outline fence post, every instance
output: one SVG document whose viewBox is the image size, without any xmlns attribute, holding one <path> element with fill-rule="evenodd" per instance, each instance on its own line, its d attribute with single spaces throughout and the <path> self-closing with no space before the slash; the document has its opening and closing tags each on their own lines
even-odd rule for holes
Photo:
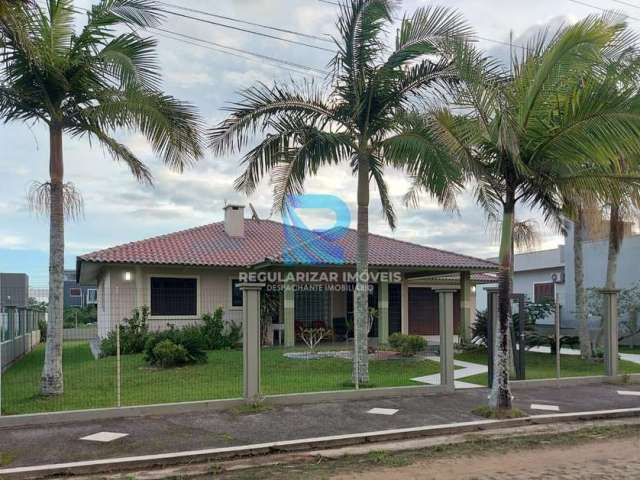
<svg viewBox="0 0 640 480">
<path fill-rule="evenodd" d="M 452 289 L 438 290 L 439 296 L 439 323 L 440 345 L 440 359 L 441 385 L 445 385 L 453 389 L 455 388 L 454 373 L 454 342 L 453 319 L 453 295 L 456 290 Z"/>
<path fill-rule="evenodd" d="M 606 340 L 605 347 L 605 357 L 606 375 L 611 377 L 617 375 L 618 371 L 618 316 L 617 307 L 619 290 L 615 289 L 600 289 L 599 291 L 603 296 L 603 317 L 605 329 L 605 336 Z"/>
<path fill-rule="evenodd" d="M 261 346 L 260 323 L 260 295 L 261 289 L 266 285 L 263 283 L 241 283 L 239 286 L 243 293 L 243 366 L 244 388 L 244 399 L 248 402 L 255 402 L 260 400 L 260 352 Z"/>
<path fill-rule="evenodd" d="M 295 286 L 294 282 L 287 278 L 284 284 L 284 289 L 283 296 L 284 306 L 283 310 L 284 316 L 284 331 L 285 347 L 294 347 L 295 345 Z"/>
<path fill-rule="evenodd" d="M 498 314 L 498 306 L 499 288 L 486 288 L 487 298 L 487 343 L 488 365 L 488 387 L 491 388 L 493 384 L 495 357 L 495 343 L 497 338 L 496 329 Z"/>
</svg>

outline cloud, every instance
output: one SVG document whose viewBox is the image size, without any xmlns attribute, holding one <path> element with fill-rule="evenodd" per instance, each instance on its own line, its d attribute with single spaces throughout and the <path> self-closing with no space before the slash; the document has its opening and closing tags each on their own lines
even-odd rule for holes
<svg viewBox="0 0 640 480">
<path fill-rule="evenodd" d="M 29 242 L 24 238 L 20 236 L 8 234 L 3 233 L 0 237 L 0 248 L 5 249 L 22 249 L 26 248 Z"/>
<path fill-rule="evenodd" d="M 224 201 L 252 202 L 262 218 L 271 215 L 272 189 L 267 178 L 249 198 L 234 190 L 233 183 L 242 170 L 242 153 L 215 158 L 210 152 L 196 165 L 181 174 L 173 173 L 152 150 L 142 135 L 116 131 L 117 137 L 139 155 L 151 168 L 155 179 L 154 187 L 138 184 L 125 165 L 116 163 L 94 142 L 64 137 L 65 178 L 74 182 L 84 195 L 86 216 L 82 221 L 70 223 L 66 226 L 67 266 L 74 267 L 74 256 L 96 249 L 221 220 Z M 159 59 L 165 91 L 197 106 L 209 126 L 223 119 L 230 103 L 238 99 L 237 92 L 259 80 L 268 84 L 288 80 L 293 74 L 259 59 L 250 60 L 157 36 Z M 48 133 L 46 125 L 0 124 L 0 171 L 3 181 L 0 191 L 0 247 L 6 252 L 27 247 L 43 254 L 32 262 L 20 262 L 35 276 L 47 278 L 48 224 L 46 219 L 37 218 L 26 209 L 25 194 L 30 181 L 48 179 Z M 399 217 L 398 228 L 392 232 L 382 217 L 378 193 L 372 188 L 370 222 L 372 232 L 479 256 L 494 256 L 498 248 L 486 228 L 485 215 L 469 194 L 460 196 L 460 217 L 443 212 L 436 202 L 425 197 L 418 208 L 407 208 L 401 203 L 410 181 L 401 173 L 390 168 L 385 174 Z M 459 9 L 481 37 L 507 41 L 511 30 L 519 43 L 546 26 L 583 17 L 590 10 L 567 2 L 540 0 L 535 2 L 451 0 L 446 5 Z M 208 0 L 189 0 L 188 6 L 246 20 L 317 35 L 334 33 L 335 6 L 313 0 L 235 0 L 231 2 L 212 2 Z M 215 42 L 318 68 L 324 68 L 332 54 L 177 17 L 169 17 L 163 28 Z M 306 186 L 307 192 L 336 194 L 348 204 L 355 224 L 355 179 L 347 166 L 322 169 Z M 503 59 L 508 59 L 508 48 L 481 39 L 480 46 Z M 424 4 L 424 0 L 405 0 L 402 8 L 409 12 Z M 559 243 L 562 239 L 551 232 L 544 239 L 544 246 Z M 281 37 L 294 38 L 290 34 L 249 27 Z M 537 213 L 523 210 L 517 213 L 523 218 L 540 217 Z M 77 0 L 81 9 L 92 5 L 92 0 Z M 324 47 L 332 47 L 329 43 L 303 39 Z"/>
</svg>

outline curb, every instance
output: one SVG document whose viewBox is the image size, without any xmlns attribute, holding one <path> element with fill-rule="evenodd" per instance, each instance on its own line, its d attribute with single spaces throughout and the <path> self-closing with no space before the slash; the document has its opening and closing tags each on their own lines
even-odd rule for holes
<svg viewBox="0 0 640 480">
<path fill-rule="evenodd" d="M 188 463 L 224 460 L 234 458 L 338 447 L 351 446 L 360 444 L 402 440 L 415 438 L 466 433 L 477 431 L 492 430 L 533 425 L 622 418 L 629 417 L 640 417 L 640 408 L 623 409 L 538 415 L 514 419 L 500 420 L 487 420 L 368 432 L 363 433 L 321 437 L 230 447 L 115 458 L 23 467 L 0 469 L 0 478 L 39 478 L 56 475 L 71 475 L 103 473 L 116 471 L 167 466 Z"/>
</svg>

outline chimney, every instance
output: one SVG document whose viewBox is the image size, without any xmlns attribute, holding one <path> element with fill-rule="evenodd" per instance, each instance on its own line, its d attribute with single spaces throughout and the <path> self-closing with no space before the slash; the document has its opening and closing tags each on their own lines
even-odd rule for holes
<svg viewBox="0 0 640 480">
<path fill-rule="evenodd" d="M 225 232 L 230 236 L 240 238 L 244 237 L 244 205 L 239 205 L 229 204 L 224 207 L 225 216 L 224 219 L 224 224 Z"/>
</svg>

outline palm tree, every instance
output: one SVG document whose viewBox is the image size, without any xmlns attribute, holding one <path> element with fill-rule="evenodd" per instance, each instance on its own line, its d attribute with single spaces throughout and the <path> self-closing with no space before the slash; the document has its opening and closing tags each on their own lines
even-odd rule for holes
<svg viewBox="0 0 640 480">
<path fill-rule="evenodd" d="M 346 0 L 341 3 L 337 27 L 339 34 L 335 40 L 337 52 L 331 63 L 330 88 L 322 88 L 311 83 L 267 86 L 260 84 L 243 92 L 240 101 L 233 104 L 229 117 L 210 131 L 210 144 L 216 154 L 242 150 L 256 131 L 263 133 L 262 141 L 244 156 L 245 172 L 237 179 L 236 188 L 250 194 L 265 175 L 271 174 L 274 185 L 274 210 L 284 210 L 289 195 L 302 192 L 305 180 L 316 174 L 321 167 L 347 162 L 357 180 L 357 279 L 355 297 L 355 347 L 353 381 L 356 386 L 368 382 L 367 332 L 368 316 L 368 224 L 371 180 L 377 186 L 386 219 L 390 226 L 395 227 L 395 215 L 384 178 L 384 165 L 412 158 L 432 155 L 420 125 L 413 122 L 412 102 L 419 96 L 438 93 L 440 88 L 454 79 L 448 53 L 450 44 L 468 34 L 469 28 L 456 13 L 444 8 L 421 8 L 400 23 L 394 48 L 388 55 L 385 43 L 386 29 L 391 27 L 396 2 L 391 0 Z M 445 201 L 451 189 L 448 166 L 432 163 L 430 193 Z"/>
<path fill-rule="evenodd" d="M 585 167 L 585 159 L 592 159 L 593 164 L 605 165 L 622 151 L 638 151 L 640 147 L 635 140 L 640 132 L 640 120 L 634 102 L 620 96 L 603 82 L 596 81 L 605 57 L 624 47 L 626 26 L 606 16 L 592 16 L 572 26 L 563 28 L 550 38 L 545 35 L 533 40 L 521 57 L 513 57 L 513 74 L 497 74 L 495 64 L 469 48 L 457 63 L 461 82 L 452 102 L 460 114 L 444 108 L 431 113 L 430 123 L 439 141 L 447 147 L 454 160 L 465 167 L 469 180 L 474 182 L 475 198 L 492 216 L 502 220 L 499 262 L 499 317 L 493 385 L 489 406 L 495 409 L 511 409 L 508 364 L 508 330 L 511 320 L 512 271 L 515 212 L 518 205 L 541 208 L 546 220 L 558 222 L 563 208 L 563 190 L 568 185 L 578 185 L 586 189 L 600 188 L 603 176 Z M 421 189 L 419 181 L 413 188 Z"/>
<path fill-rule="evenodd" d="M 609 225 L 608 248 L 607 264 L 605 288 L 612 289 L 616 288 L 617 261 L 626 233 L 626 223 L 631 222 L 637 219 L 640 208 L 640 191 L 636 185 L 627 185 L 619 195 L 612 196 L 608 199 L 609 215 Z M 623 158 L 620 159 L 622 170 L 626 175 L 640 175 L 640 160 L 637 158 Z M 633 95 L 637 95 L 636 91 Z"/>
<path fill-rule="evenodd" d="M 45 8 L 34 2 L 15 2 L 8 7 L 4 2 L 0 17 L 0 117 L 1 121 L 41 122 L 48 126 L 50 142 L 49 181 L 36 191 L 38 198 L 46 200 L 50 221 L 49 317 L 45 358 L 40 391 L 46 396 L 63 393 L 62 340 L 64 238 L 65 202 L 75 190 L 64 182 L 63 140 L 65 134 L 74 137 L 86 137 L 99 142 L 114 160 L 126 164 L 136 178 L 143 183 L 151 183 L 152 177 L 144 163 L 125 145 L 111 135 L 117 130 L 140 131 L 168 166 L 180 170 L 197 160 L 202 154 L 200 123 L 193 107 L 163 93 L 159 88 L 161 79 L 156 61 L 155 40 L 141 36 L 134 31 L 156 24 L 161 18 L 155 2 L 148 0 L 101 0 L 87 12 L 85 25 L 78 33 L 74 29 L 74 9 L 72 0 L 47 0 Z"/>
<path fill-rule="evenodd" d="M 625 222 L 636 220 L 640 207 L 640 190 L 635 183 L 628 183 L 621 186 L 622 188 L 607 192 L 602 202 L 609 209 L 609 244 L 605 287 L 611 289 L 615 288 L 615 280 L 617 269 L 617 261 L 625 234 Z M 640 56 L 634 45 L 612 58 L 606 66 L 608 75 L 615 81 L 611 83 L 611 88 L 616 90 L 618 94 L 627 96 L 631 99 L 637 99 L 640 94 L 639 79 L 640 81 Z M 640 159 L 636 156 L 622 156 L 612 163 L 610 173 L 637 177 L 640 173 Z"/>
<path fill-rule="evenodd" d="M 578 321 L 581 355 L 583 359 L 588 360 L 592 358 L 594 342 L 591 337 L 586 310 L 586 300 L 584 283 L 583 245 L 592 224 L 601 224 L 603 216 L 602 211 L 607 206 L 610 212 L 609 233 L 609 244 L 605 288 L 615 288 L 615 276 L 618 256 L 624 236 L 624 221 L 633 218 L 640 204 L 640 192 L 637 181 L 640 176 L 640 165 L 636 156 L 617 155 L 609 165 L 594 163 L 585 158 L 585 165 L 592 170 L 596 168 L 600 169 L 602 178 L 599 190 L 586 190 L 578 185 L 565 185 L 564 192 L 568 216 L 573 220 L 574 228 L 573 237 L 575 297 L 575 316 Z M 635 102 L 637 112 L 639 98 L 638 81 L 640 77 L 640 59 L 636 45 L 630 42 L 628 48 L 623 50 L 615 57 L 605 59 L 603 75 L 591 81 L 602 81 L 601 89 L 615 91 L 620 98 L 626 97 L 630 103 Z"/>
</svg>

